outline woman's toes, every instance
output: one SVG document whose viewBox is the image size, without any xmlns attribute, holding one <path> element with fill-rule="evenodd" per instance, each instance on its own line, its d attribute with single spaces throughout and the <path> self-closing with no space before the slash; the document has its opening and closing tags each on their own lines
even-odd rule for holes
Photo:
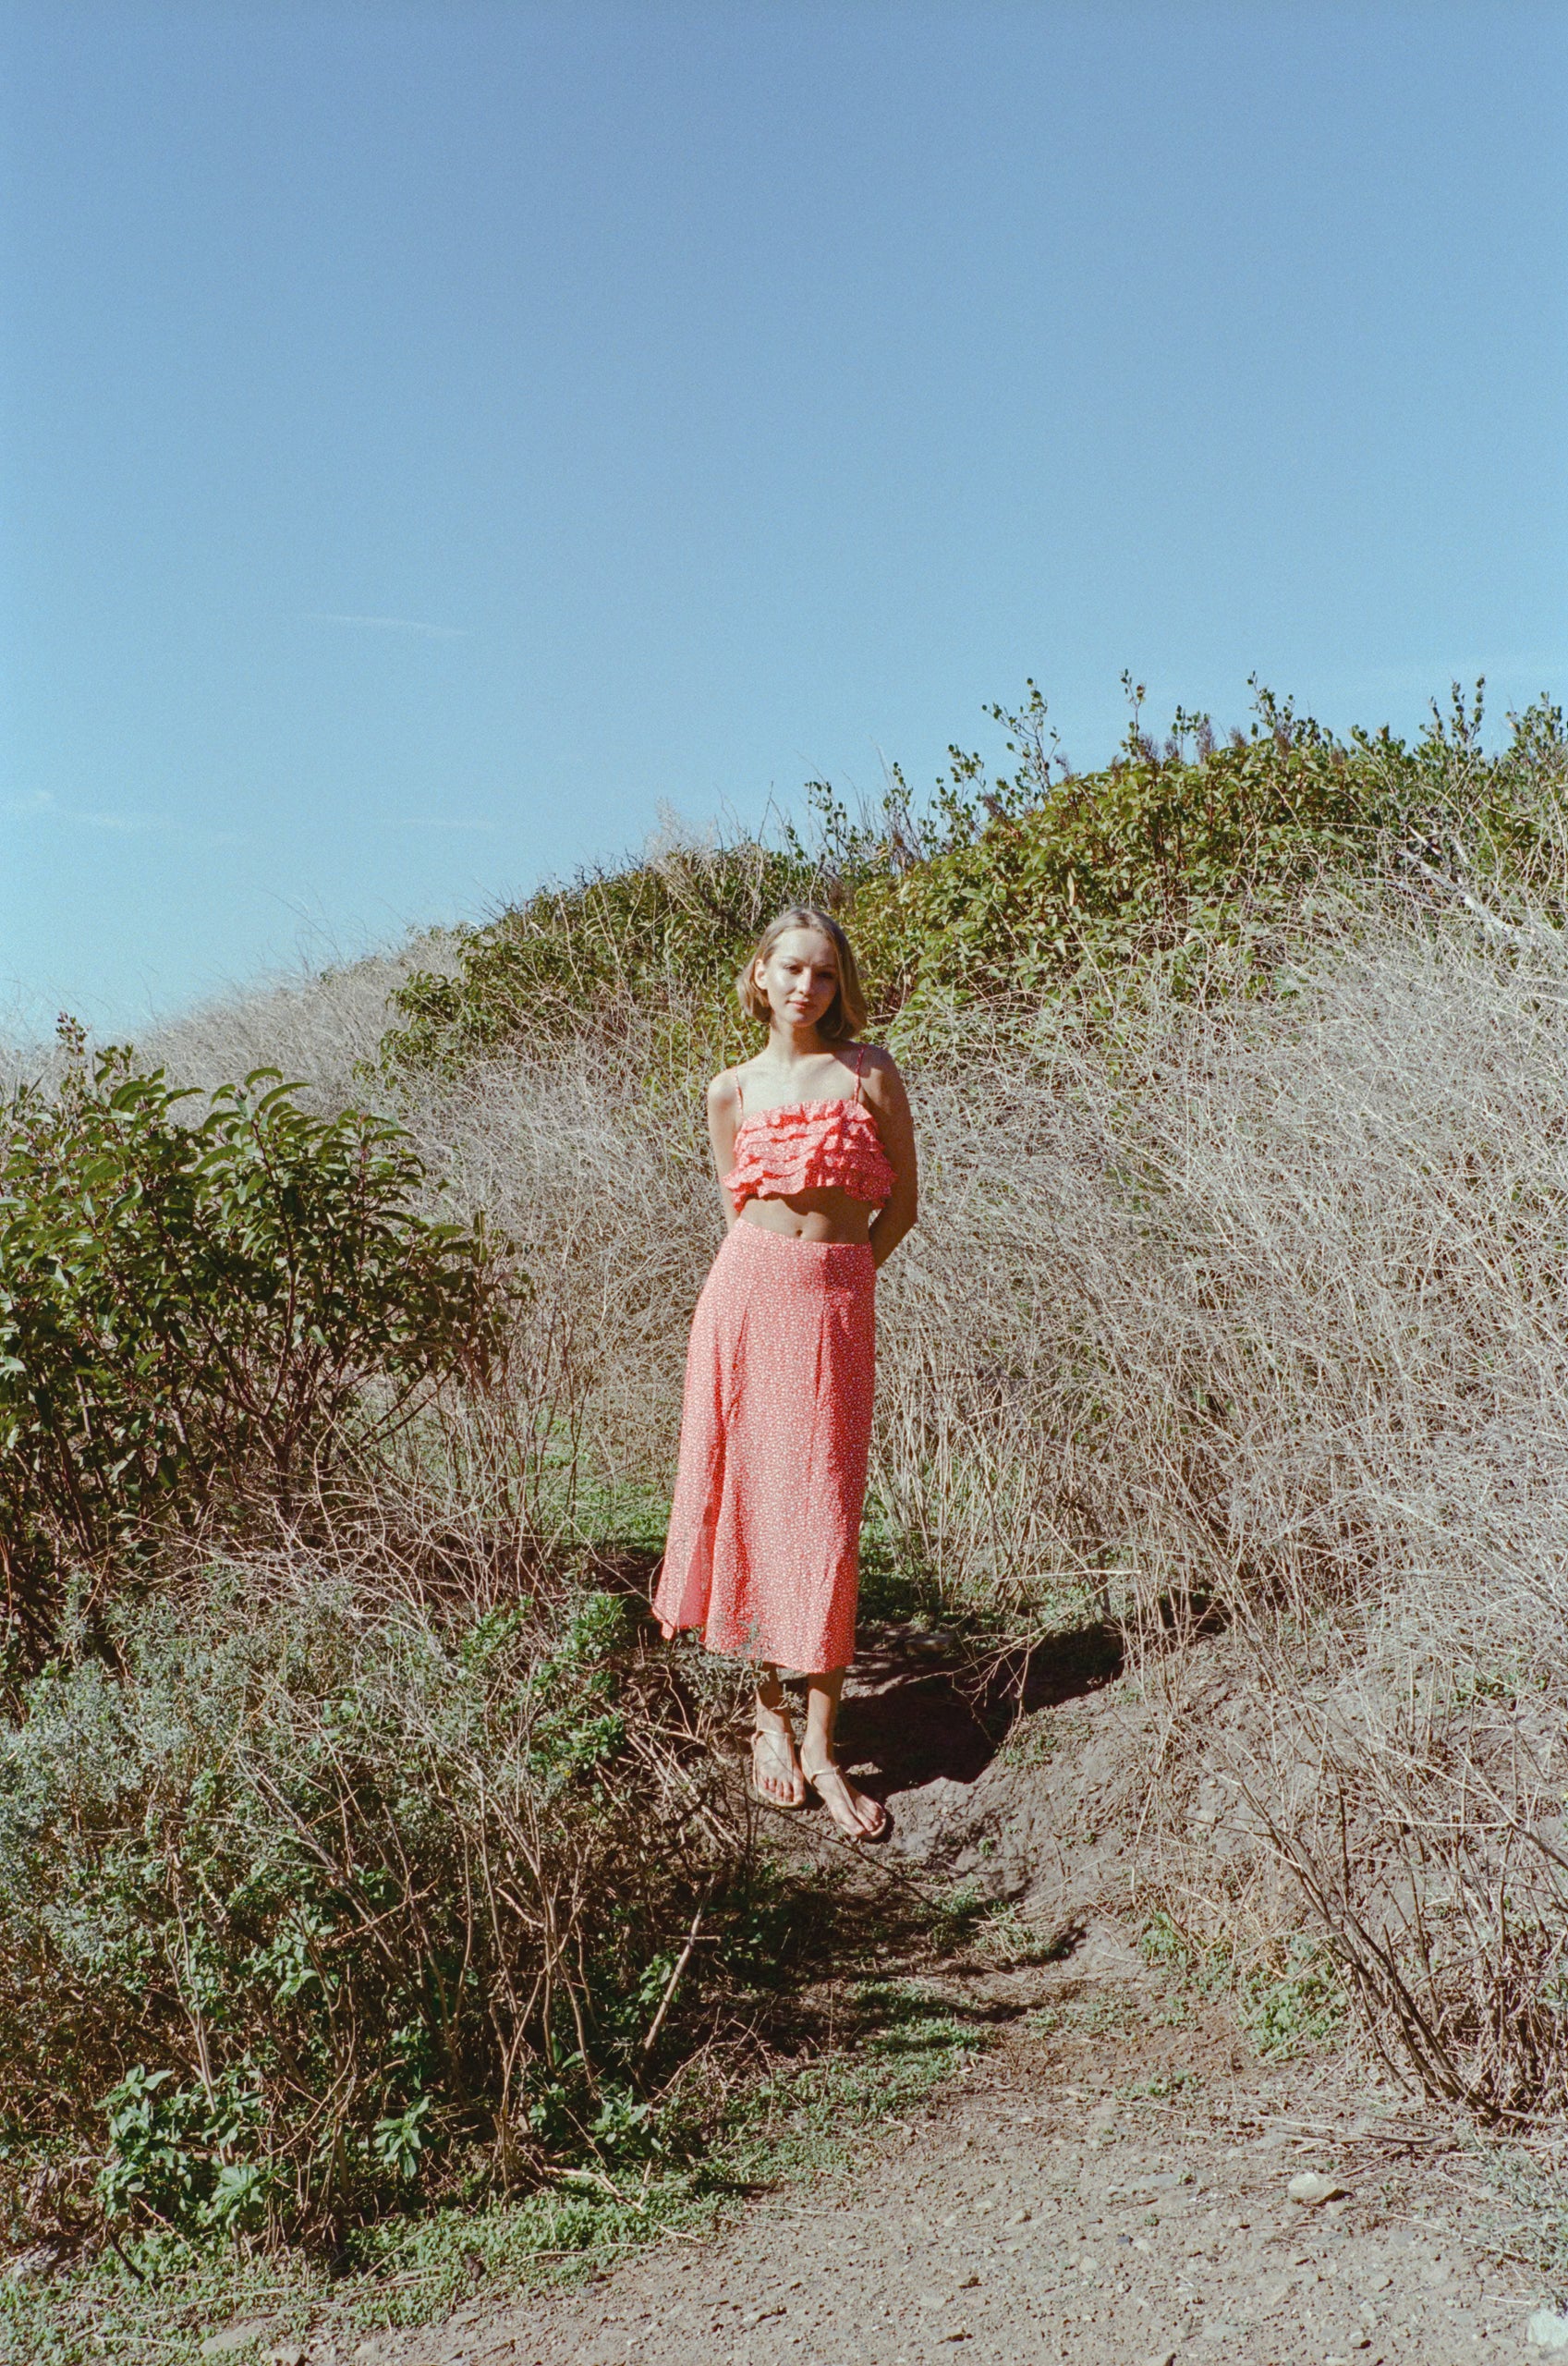
<svg viewBox="0 0 1568 2366">
<path fill-rule="evenodd" d="M 800 1779 L 791 1736 L 772 1726 L 760 1726 L 754 1732 L 752 1747 L 752 1780 L 754 1791 L 767 1802 L 784 1807 L 797 1804 L 801 1795 Z"/>
</svg>

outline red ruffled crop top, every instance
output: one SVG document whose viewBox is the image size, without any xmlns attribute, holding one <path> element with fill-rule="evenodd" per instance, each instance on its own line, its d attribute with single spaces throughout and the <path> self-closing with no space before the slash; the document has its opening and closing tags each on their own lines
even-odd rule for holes
<svg viewBox="0 0 1568 2366">
<path fill-rule="evenodd" d="M 812 1189 L 839 1188 L 852 1197 L 880 1206 L 889 1199 L 896 1180 L 870 1110 L 860 1098 L 860 1063 L 854 1097 L 774 1105 L 743 1117 L 735 1139 L 733 1170 L 722 1179 L 737 1210 L 749 1199 L 780 1198 Z"/>
</svg>

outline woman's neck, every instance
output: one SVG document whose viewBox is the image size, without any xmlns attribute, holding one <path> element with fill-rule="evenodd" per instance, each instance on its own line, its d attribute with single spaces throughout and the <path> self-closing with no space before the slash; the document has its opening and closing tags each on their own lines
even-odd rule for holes
<svg viewBox="0 0 1568 2366">
<path fill-rule="evenodd" d="M 774 1021 L 770 1030 L 769 1052 L 776 1064 L 787 1070 L 801 1066 L 813 1059 L 827 1055 L 832 1048 L 819 1037 L 815 1026 L 800 1029 Z"/>
</svg>

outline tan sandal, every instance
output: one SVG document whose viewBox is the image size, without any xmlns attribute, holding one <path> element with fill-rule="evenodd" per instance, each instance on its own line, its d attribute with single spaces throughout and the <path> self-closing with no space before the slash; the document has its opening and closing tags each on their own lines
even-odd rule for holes
<svg viewBox="0 0 1568 2366">
<path fill-rule="evenodd" d="M 843 1798 L 841 1806 L 821 1787 L 824 1778 L 836 1775 L 845 1795 L 853 1789 L 836 1762 L 830 1760 L 815 1773 L 807 1770 L 802 1762 L 802 1773 L 808 1791 L 813 1792 L 837 1829 L 849 1840 L 875 1843 L 886 1838 L 892 1831 L 892 1818 L 885 1805 L 865 1793 L 856 1794 L 878 1811 L 879 1822 L 869 1827 L 861 1824 L 846 1797 Z"/>
<path fill-rule="evenodd" d="M 760 1726 L 754 1730 L 751 1739 L 751 1771 L 748 1787 L 751 1795 L 765 1806 L 782 1812 L 799 1812 L 806 1805 L 805 1782 L 794 1747 L 793 1735 L 776 1727 Z M 762 1789 L 758 1764 L 759 1745 L 772 1744 L 792 1777 L 800 1776 L 802 1791 L 800 1798 L 780 1799 Z"/>
</svg>

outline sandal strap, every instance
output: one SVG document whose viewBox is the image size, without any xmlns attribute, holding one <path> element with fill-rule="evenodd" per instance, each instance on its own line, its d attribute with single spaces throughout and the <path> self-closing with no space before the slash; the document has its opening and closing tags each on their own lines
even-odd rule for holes
<svg viewBox="0 0 1568 2366">
<path fill-rule="evenodd" d="M 845 1823 L 836 1817 L 832 1818 L 840 1829 L 853 1835 L 869 1836 L 869 1833 L 880 1831 L 887 1819 L 887 1809 L 881 1803 L 871 1799 L 870 1804 L 879 1808 L 880 1811 L 878 1823 L 869 1827 L 861 1825 L 852 1808 L 847 1809 L 852 1823 Z M 802 1762 L 802 1772 L 807 1782 L 818 1787 L 820 1792 L 824 1777 L 835 1774 L 846 1791 L 850 1788 L 847 1778 L 835 1761 L 829 1759 L 820 1770 L 814 1773 Z M 823 1805 L 828 1805 L 824 1797 Z"/>
</svg>

